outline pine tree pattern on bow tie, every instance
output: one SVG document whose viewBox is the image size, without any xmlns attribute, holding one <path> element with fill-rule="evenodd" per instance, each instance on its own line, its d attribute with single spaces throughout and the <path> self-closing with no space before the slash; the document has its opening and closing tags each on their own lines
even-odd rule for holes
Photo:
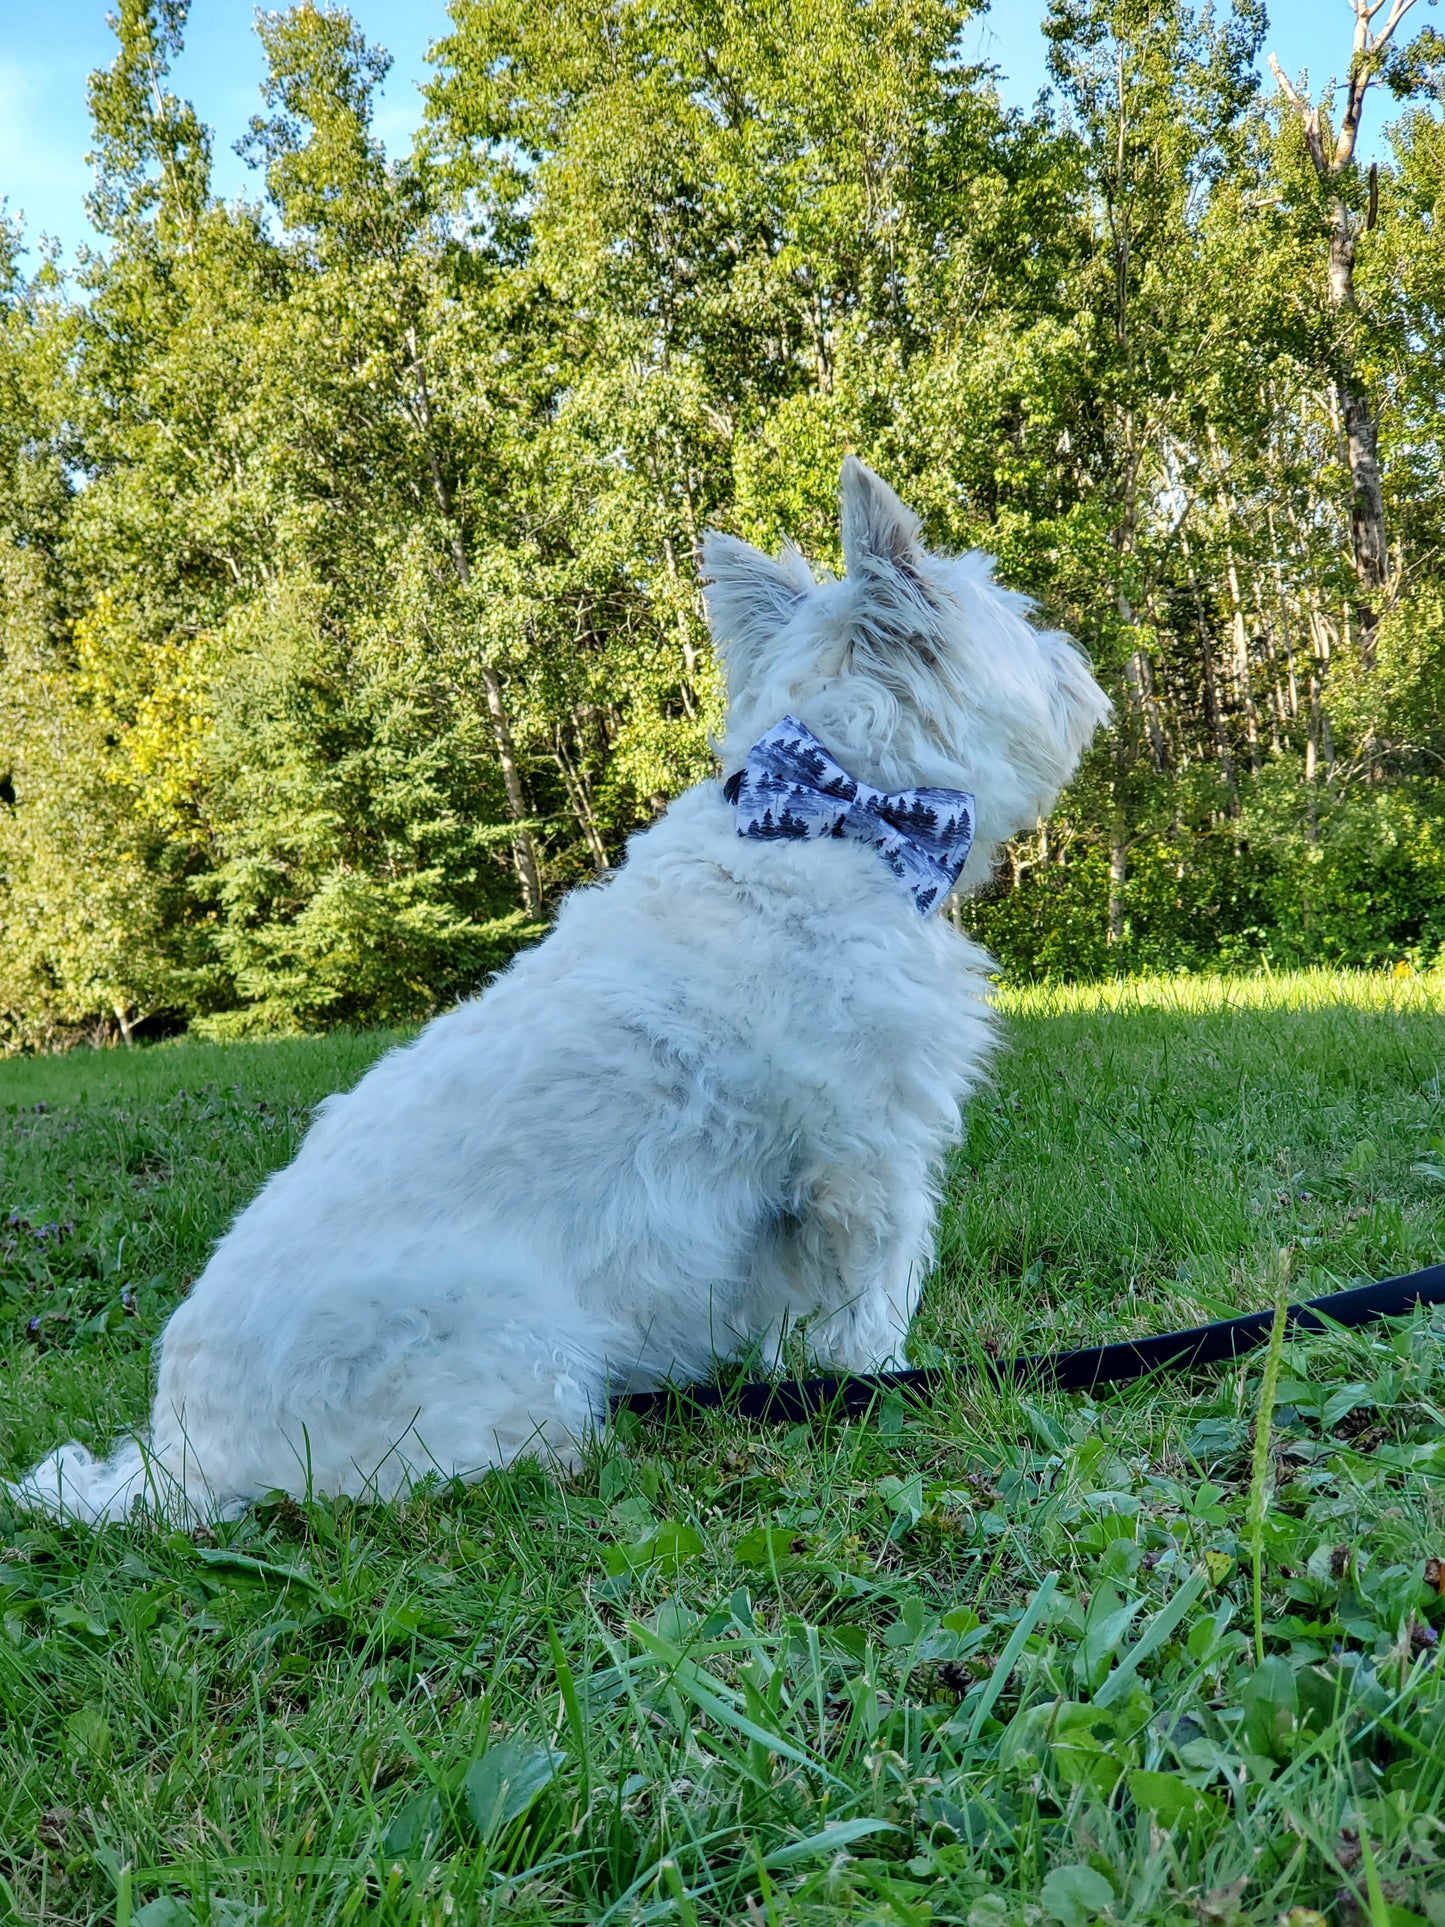
<svg viewBox="0 0 1445 1927">
<path fill-rule="evenodd" d="M 878 790 L 849 775 L 801 721 L 787 715 L 752 746 L 742 769 L 730 777 L 724 791 L 737 808 L 737 834 L 755 840 L 833 837 L 859 842 L 876 851 L 911 893 L 921 914 L 940 905 L 953 887 L 967 857 L 974 833 L 975 799 L 972 793 L 941 788 L 919 788 L 890 793 Z"/>
</svg>

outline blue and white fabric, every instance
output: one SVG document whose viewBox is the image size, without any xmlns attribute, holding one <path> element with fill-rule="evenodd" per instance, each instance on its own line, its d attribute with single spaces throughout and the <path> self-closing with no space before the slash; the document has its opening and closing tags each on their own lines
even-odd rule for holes
<svg viewBox="0 0 1445 1927">
<path fill-rule="evenodd" d="M 920 912 L 926 914 L 947 898 L 965 862 L 974 835 L 975 797 L 969 792 L 932 787 L 882 793 L 848 774 L 803 723 L 787 715 L 750 749 L 742 769 L 729 778 L 724 791 L 737 808 L 737 835 L 752 839 L 805 839 L 832 837 L 859 842 L 874 850 L 911 892 Z"/>
</svg>

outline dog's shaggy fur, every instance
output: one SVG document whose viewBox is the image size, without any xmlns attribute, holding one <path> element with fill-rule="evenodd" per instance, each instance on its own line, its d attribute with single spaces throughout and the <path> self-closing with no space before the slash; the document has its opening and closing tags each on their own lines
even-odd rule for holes
<svg viewBox="0 0 1445 1927">
<path fill-rule="evenodd" d="M 930 1261 L 940 1168 L 989 1050 L 988 957 L 941 916 L 926 917 L 876 854 L 855 842 L 741 840 L 718 781 L 702 782 L 635 838 L 615 876 L 569 897 L 549 938 L 322 1108 L 298 1155 L 240 1215 L 164 1332 L 150 1434 L 102 1463 L 76 1444 L 55 1450 L 10 1496 L 89 1519 L 120 1517 L 141 1494 L 176 1517 L 218 1516 L 269 1490 L 386 1496 L 431 1471 L 471 1478 L 529 1448 L 570 1459 L 614 1391 L 705 1375 L 719 1357 L 775 1357 L 785 1328 L 803 1319 L 813 1357 L 844 1370 L 875 1368 L 897 1358 Z M 802 720 L 853 775 L 886 790 L 927 784 L 976 792 L 977 835 L 959 887 L 985 881 L 1000 843 L 1047 811 L 1109 705 L 1068 639 L 1032 627 L 1024 600 L 995 586 L 987 557 L 926 554 L 916 518 L 865 466 L 849 460 L 841 484 L 846 579 L 817 581 L 795 550 L 776 560 L 720 533 L 706 540 L 707 609 L 731 699 L 722 763 L 729 771 L 785 712 Z"/>
</svg>

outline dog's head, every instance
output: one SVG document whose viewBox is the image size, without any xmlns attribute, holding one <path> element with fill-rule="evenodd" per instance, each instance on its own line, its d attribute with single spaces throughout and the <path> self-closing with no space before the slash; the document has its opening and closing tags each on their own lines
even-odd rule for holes
<svg viewBox="0 0 1445 1927">
<path fill-rule="evenodd" d="M 777 560 L 716 530 L 705 537 L 702 560 L 709 625 L 727 674 L 729 714 L 722 754 L 727 769 L 739 767 L 752 743 L 786 713 L 800 718 L 857 777 L 887 790 L 922 785 L 971 789 L 977 798 L 977 833 L 964 882 L 982 882 L 999 843 L 1045 815 L 1111 705 L 1068 637 L 1033 626 L 1028 600 L 994 583 L 990 558 L 976 551 L 958 558 L 924 550 L 917 516 L 868 467 L 850 457 L 843 467 L 840 518 L 846 577 L 817 580 L 799 552 L 788 546 Z"/>
</svg>

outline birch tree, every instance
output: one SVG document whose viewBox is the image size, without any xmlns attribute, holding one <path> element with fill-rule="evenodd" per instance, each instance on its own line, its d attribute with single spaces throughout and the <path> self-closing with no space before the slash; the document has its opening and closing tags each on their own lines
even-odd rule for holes
<svg viewBox="0 0 1445 1927">
<path fill-rule="evenodd" d="M 1333 377 L 1351 482 L 1349 521 L 1351 550 L 1359 591 L 1356 607 L 1361 654 L 1367 666 L 1373 665 L 1376 632 L 1391 573 L 1380 453 L 1378 404 L 1361 372 L 1362 336 L 1371 326 L 1356 291 L 1356 260 L 1360 236 L 1375 227 L 1378 210 L 1378 169 L 1373 163 L 1362 181 L 1356 155 L 1366 99 L 1372 84 L 1382 76 L 1398 30 L 1416 0 L 1347 0 L 1354 19 L 1353 40 L 1337 127 L 1333 123 L 1333 95 L 1311 98 L 1287 76 L 1273 52 L 1269 62 L 1283 98 L 1294 113 L 1320 193 L 1327 250 L 1326 275 L 1327 302 L 1336 324 L 1332 349 Z"/>
</svg>

